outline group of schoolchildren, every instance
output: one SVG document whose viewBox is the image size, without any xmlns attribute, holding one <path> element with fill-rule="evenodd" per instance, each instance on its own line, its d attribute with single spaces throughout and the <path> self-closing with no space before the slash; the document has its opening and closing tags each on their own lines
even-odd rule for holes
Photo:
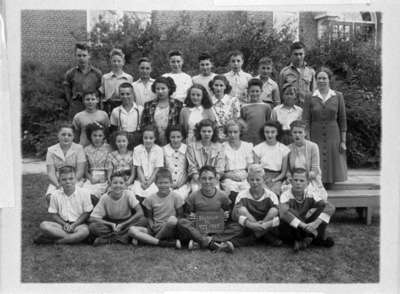
<svg viewBox="0 0 400 294">
<path fill-rule="evenodd" d="M 140 79 L 134 83 L 132 76 L 122 71 L 125 61 L 122 50 L 114 49 L 110 54 L 111 72 L 103 75 L 89 63 L 89 50 L 85 45 L 77 44 L 76 51 L 78 66 L 68 71 L 65 78 L 66 96 L 70 103 L 71 125 L 65 124 L 59 128 L 58 137 L 59 143 L 48 148 L 46 161 L 50 185 L 46 193 L 48 211 L 54 220 L 40 223 L 40 234 L 33 240 L 39 244 L 49 243 L 66 244 L 89 242 L 96 246 L 109 243 L 142 244 L 189 249 L 202 248 L 233 253 L 235 247 L 247 246 L 259 242 L 279 247 L 284 241 L 292 245 L 295 251 L 305 249 L 311 244 L 328 247 L 334 244 L 332 238 L 325 236 L 325 229 L 335 209 L 327 200 L 326 192 L 319 180 L 318 147 L 306 139 L 306 126 L 301 120 L 302 110 L 299 104 L 299 89 L 292 81 L 280 86 L 284 103 L 280 104 L 279 86 L 271 79 L 273 64 L 269 57 L 260 59 L 257 78 L 242 71 L 243 54 L 237 50 L 230 55 L 231 71 L 223 75 L 212 74 L 212 57 L 206 53 L 199 56 L 200 74 L 192 78 L 182 71 L 183 57 L 181 51 L 173 51 L 169 53 L 170 72 L 154 80 L 150 78 L 151 62 L 147 57 L 138 61 Z M 196 227 L 197 213 L 224 211 L 225 224 L 223 232 L 212 234 L 203 233 Z M 75 136 L 80 144 L 73 142 Z"/>
</svg>

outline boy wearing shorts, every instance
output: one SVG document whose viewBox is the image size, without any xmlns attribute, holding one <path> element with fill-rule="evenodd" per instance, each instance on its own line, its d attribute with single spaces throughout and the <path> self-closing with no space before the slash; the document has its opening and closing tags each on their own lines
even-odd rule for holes
<svg viewBox="0 0 400 294">
<path fill-rule="evenodd" d="M 141 206 L 134 193 L 127 189 L 125 179 L 123 175 L 115 172 L 111 177 L 110 191 L 103 195 L 100 199 L 90 216 L 90 220 L 91 224 L 89 226 L 90 232 L 95 238 L 93 245 L 96 246 L 106 244 L 116 243 L 129 244 L 130 238 L 128 231 L 131 226 L 144 226 L 148 223 L 143 214 Z"/>
<path fill-rule="evenodd" d="M 129 233 L 132 238 L 132 243 L 136 245 L 137 241 L 156 246 L 181 248 L 180 241 L 176 237 L 176 226 L 179 217 L 182 217 L 183 213 L 183 199 L 175 192 L 171 191 L 172 181 L 172 176 L 170 171 L 166 168 L 160 168 L 156 174 L 155 183 L 158 189 L 157 193 L 151 195 L 144 200 L 142 204 L 146 215 L 148 219 L 149 227 L 144 227 L 134 226 L 129 229 Z"/>
<path fill-rule="evenodd" d="M 74 167 L 70 166 L 64 166 L 59 169 L 59 182 L 62 188 L 55 191 L 51 196 L 48 210 L 53 220 L 51 221 L 43 221 L 40 225 L 40 235 L 34 239 L 34 243 L 39 244 L 71 244 L 78 243 L 86 239 L 89 235 L 89 231 L 88 227 L 85 223 L 89 215 L 93 208 L 89 192 L 83 189 L 76 187 L 76 176 Z"/>
</svg>

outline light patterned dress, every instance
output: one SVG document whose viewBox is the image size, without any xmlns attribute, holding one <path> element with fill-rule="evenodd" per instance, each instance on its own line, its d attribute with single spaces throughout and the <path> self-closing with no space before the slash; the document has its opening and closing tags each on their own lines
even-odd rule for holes
<svg viewBox="0 0 400 294">
<path fill-rule="evenodd" d="M 217 99 L 214 95 L 212 98 L 213 105 L 212 108 L 214 115 L 216 119 L 218 130 L 218 137 L 221 141 L 225 141 L 225 135 L 223 129 L 227 121 L 234 119 L 235 120 L 240 117 L 240 103 L 238 99 L 234 97 L 228 95 L 224 95 L 221 99 Z"/>
<path fill-rule="evenodd" d="M 92 144 L 84 148 L 85 154 L 87 161 L 87 168 L 92 177 L 93 182 L 90 182 L 88 178 L 84 183 L 83 187 L 89 191 L 91 195 L 93 195 L 99 198 L 106 192 L 107 188 L 107 178 L 106 174 L 107 168 L 107 159 L 108 155 L 111 150 L 110 146 L 105 143 L 102 146 L 98 147 L 93 146 Z"/>
<path fill-rule="evenodd" d="M 115 173 L 118 172 L 123 173 L 126 179 L 130 177 L 133 165 L 133 151 L 129 151 L 124 154 L 120 154 L 117 150 L 112 152 L 111 151 L 108 155 L 107 160 L 107 171 L 108 169 L 111 173 Z"/>
</svg>

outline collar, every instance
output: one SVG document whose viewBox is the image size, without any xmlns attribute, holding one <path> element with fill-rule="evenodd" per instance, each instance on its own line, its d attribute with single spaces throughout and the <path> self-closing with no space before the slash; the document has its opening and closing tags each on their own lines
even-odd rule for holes
<svg viewBox="0 0 400 294">
<path fill-rule="evenodd" d="M 64 160 L 68 157 L 75 153 L 75 145 L 77 145 L 77 144 L 73 142 L 64 157 L 64 154 L 61 148 L 60 143 L 57 143 L 57 144 L 50 147 L 49 146 L 49 151 L 54 154 L 58 157 Z"/>
<path fill-rule="evenodd" d="M 295 65 L 291 62 L 289 66 L 295 69 L 299 68 L 303 68 L 307 67 L 307 64 L 305 60 L 303 63 L 303 66 L 299 67 L 293 66 Z"/>
<path fill-rule="evenodd" d="M 120 78 L 127 77 L 128 75 L 128 74 L 122 71 L 119 75 L 118 75 L 111 71 L 109 74 L 111 78 L 112 77 Z"/>
<path fill-rule="evenodd" d="M 203 144 L 202 146 L 201 141 L 195 141 L 195 147 L 197 150 L 201 150 L 203 148 Z M 211 145 L 208 147 L 211 149 L 217 149 L 217 145 L 218 143 L 211 142 Z"/>
<path fill-rule="evenodd" d="M 189 108 L 190 113 L 191 112 L 196 111 L 203 111 L 204 109 L 202 105 L 200 105 L 198 106 Z"/>
<path fill-rule="evenodd" d="M 293 106 L 289 108 L 285 105 L 282 103 L 280 106 L 279 104 L 280 108 L 280 109 L 284 109 L 289 111 L 296 110 L 297 110 L 297 106 L 295 105 L 293 105 Z"/>
<path fill-rule="evenodd" d="M 241 69 L 237 72 L 235 72 L 232 70 L 228 73 L 233 76 L 236 75 L 240 76 L 243 72 L 243 70 Z"/>
<path fill-rule="evenodd" d="M 215 97 L 215 94 L 213 97 L 213 103 L 214 105 L 218 102 L 222 103 L 222 105 L 226 105 L 229 101 L 230 100 L 230 96 L 226 94 L 219 100 Z"/>
<path fill-rule="evenodd" d="M 336 92 L 331 89 L 330 88 L 325 99 L 323 97 L 318 89 L 314 91 L 313 96 L 319 97 L 324 103 L 326 101 L 333 96 L 335 96 Z"/>
<path fill-rule="evenodd" d="M 136 81 L 139 83 L 145 84 L 149 83 L 153 83 L 154 81 L 155 80 L 150 77 L 150 79 L 146 81 L 145 81 L 140 78 Z"/>
<path fill-rule="evenodd" d="M 129 113 L 135 111 L 135 113 L 138 109 L 138 107 L 136 103 L 134 102 L 133 101 L 133 105 L 132 107 L 129 111 L 129 112 L 124 108 L 122 104 L 118 107 L 120 107 L 120 111 L 124 112 L 125 113 Z"/>
<path fill-rule="evenodd" d="M 58 190 L 59 192 L 62 196 L 62 197 L 71 198 L 76 196 L 77 194 L 77 189 L 78 189 L 76 186 L 74 192 L 70 195 L 69 196 L 67 195 L 66 194 L 64 191 L 63 187 L 62 187 Z"/>
<path fill-rule="evenodd" d="M 94 71 L 94 68 L 90 63 L 88 66 L 88 72 L 92 71 L 93 69 Z M 76 69 L 77 71 L 82 72 L 78 65 L 77 64 Z"/>
<path fill-rule="evenodd" d="M 168 144 L 164 147 L 165 152 L 169 155 L 174 153 L 175 151 L 175 149 L 173 149 L 170 143 Z M 187 145 L 183 143 L 182 143 L 179 149 L 178 148 L 178 152 L 183 153 L 181 154 L 185 154 L 186 153 Z"/>
</svg>

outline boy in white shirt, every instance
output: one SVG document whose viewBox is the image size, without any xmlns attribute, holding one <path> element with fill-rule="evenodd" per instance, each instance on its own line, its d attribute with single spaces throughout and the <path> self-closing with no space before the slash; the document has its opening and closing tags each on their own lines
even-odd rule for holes
<svg viewBox="0 0 400 294">
<path fill-rule="evenodd" d="M 81 242 L 89 236 L 89 231 L 88 227 L 85 223 L 89 215 L 93 208 L 89 192 L 85 190 L 76 187 L 76 177 L 75 168 L 71 166 L 65 166 L 59 169 L 59 179 L 62 189 L 57 190 L 51 195 L 48 211 L 51 215 L 53 221 L 43 221 L 40 225 L 40 235 L 34 239 L 34 243 L 39 244 L 72 244 Z"/>
<path fill-rule="evenodd" d="M 124 83 L 119 86 L 119 95 L 123 104 L 113 109 L 110 118 L 110 124 L 111 122 L 110 131 L 111 135 L 115 131 L 126 131 L 128 134 L 128 143 L 129 141 L 128 149 L 131 150 L 136 146 L 140 144 L 141 140 L 140 125 L 140 121 L 143 110 L 143 106 L 137 105 L 134 101 L 134 92 L 132 84 L 128 83 Z"/>
<path fill-rule="evenodd" d="M 121 49 L 113 49 L 110 53 L 111 72 L 103 75 L 101 81 L 101 86 L 99 90 L 102 94 L 103 99 L 101 99 L 101 108 L 105 110 L 109 115 L 113 109 L 121 104 L 121 100 L 118 93 L 119 85 L 125 82 L 133 83 L 133 77 L 123 71 L 123 67 L 125 64 L 125 56 Z"/>
<path fill-rule="evenodd" d="M 145 103 L 154 99 L 156 95 L 152 92 L 151 87 L 154 81 L 150 75 L 152 71 L 152 64 L 150 59 L 146 57 L 141 57 L 138 62 L 138 67 L 139 79 L 132 84 L 133 85 L 135 101 L 137 105 L 144 106 Z"/>
<path fill-rule="evenodd" d="M 184 63 L 183 54 L 180 50 L 169 51 L 168 57 L 169 55 L 169 64 L 172 72 L 163 74 L 163 77 L 171 77 L 174 81 L 176 85 L 176 90 L 171 97 L 180 101 L 183 103 L 187 95 L 187 91 L 192 85 L 192 78 L 187 74 L 182 71 L 182 67 Z"/>
<path fill-rule="evenodd" d="M 199 64 L 200 74 L 193 77 L 192 80 L 194 84 L 199 84 L 205 87 L 205 88 L 210 96 L 211 97 L 213 93 L 211 91 L 209 87 L 209 82 L 217 75 L 211 71 L 213 66 L 212 57 L 207 53 L 201 53 L 198 58 Z"/>
<path fill-rule="evenodd" d="M 223 75 L 228 79 L 228 81 L 232 88 L 230 95 L 239 99 L 241 102 L 246 103 L 248 102 L 247 95 L 247 86 L 249 81 L 252 77 L 250 74 L 243 71 L 242 68 L 244 61 L 244 54 L 240 51 L 236 50 L 231 52 L 229 56 L 229 65 L 231 70 Z"/>
</svg>

